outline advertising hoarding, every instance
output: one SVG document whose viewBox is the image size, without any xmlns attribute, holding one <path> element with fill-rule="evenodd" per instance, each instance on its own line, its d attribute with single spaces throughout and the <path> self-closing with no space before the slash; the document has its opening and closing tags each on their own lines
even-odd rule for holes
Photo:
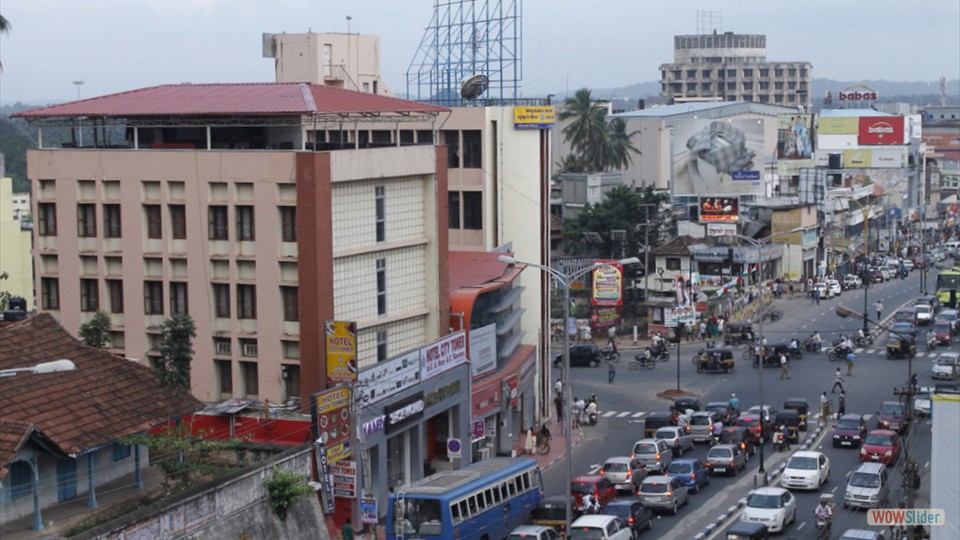
<svg viewBox="0 0 960 540">
<path fill-rule="evenodd" d="M 331 464 L 350 456 L 349 441 L 351 434 L 352 416 L 350 412 L 350 389 L 346 387 L 340 387 L 314 394 L 311 406 L 312 418 L 318 438 L 324 445 L 326 461 Z"/>
<path fill-rule="evenodd" d="M 701 223 L 719 222 L 732 223 L 737 223 L 739 220 L 739 200 L 735 197 L 701 197 L 699 199 L 699 219 Z"/>
<path fill-rule="evenodd" d="M 857 135 L 859 132 L 859 118 L 854 116 L 846 117 L 827 117 L 821 116 L 819 119 L 818 131 L 818 135 Z"/>
<path fill-rule="evenodd" d="M 812 114 L 778 114 L 778 126 L 777 159 L 782 160 L 796 160 L 811 159 L 813 152 L 813 147 L 811 135 L 812 127 Z"/>
<path fill-rule="evenodd" d="M 325 340 L 326 358 L 327 380 L 333 383 L 351 383 L 355 381 L 357 376 L 357 355 L 356 322 L 326 321 L 325 328 Z"/>
<path fill-rule="evenodd" d="M 517 106 L 513 108 L 515 129 L 547 129 L 553 127 L 556 122 L 555 106 Z"/>
<path fill-rule="evenodd" d="M 688 329 L 692 327 L 696 318 L 696 310 L 694 305 L 675 308 L 664 308 L 665 322 L 665 326 L 670 327 L 677 327 L 682 322 Z"/>
<path fill-rule="evenodd" d="M 358 378 L 358 385 L 361 403 L 365 406 L 376 402 L 398 393 L 419 383 L 421 374 L 420 361 L 420 351 L 416 350 L 374 365 L 360 372 Z"/>
<path fill-rule="evenodd" d="M 496 369 L 497 363 L 496 330 L 496 324 L 494 323 L 480 328 L 471 329 L 469 336 L 469 356 L 471 364 L 471 373 L 473 377 Z"/>
<path fill-rule="evenodd" d="M 706 236 L 723 236 L 736 234 L 737 230 L 737 225 L 732 223 L 712 222 L 708 222 L 706 225 Z"/>
<path fill-rule="evenodd" d="M 622 305 L 623 299 L 623 267 L 619 264 L 608 264 L 610 265 L 598 268 L 593 271 L 592 301 L 592 306 L 618 306 Z M 595 260 L 593 264 L 614 263 L 614 260 Z"/>
<path fill-rule="evenodd" d="M 885 116 L 883 117 L 860 117 L 859 122 L 858 141 L 860 145 L 893 145 L 904 144 L 904 118 L 901 116 Z"/>
<path fill-rule="evenodd" d="M 443 338 L 425 347 L 420 350 L 421 380 L 427 380 L 466 362 L 467 357 L 466 337 L 464 331 L 458 331 Z"/>
<path fill-rule="evenodd" d="M 677 120 L 672 129 L 671 144 L 672 148 L 673 196 L 692 195 L 716 195 L 763 194 L 763 187 L 761 180 L 763 165 L 767 157 L 764 147 L 763 121 L 755 119 L 720 120 L 700 119 Z"/>
</svg>

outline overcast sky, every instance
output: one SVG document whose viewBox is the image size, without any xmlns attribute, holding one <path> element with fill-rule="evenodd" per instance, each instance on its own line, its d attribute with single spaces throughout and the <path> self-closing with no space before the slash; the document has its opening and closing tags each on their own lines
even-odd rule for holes
<svg viewBox="0 0 960 540">
<path fill-rule="evenodd" d="M 350 31 L 381 36 L 383 77 L 393 92 L 405 92 L 405 75 L 432 16 L 434 0 L 2 0 L 0 13 L 10 21 L 10 32 L 0 37 L 0 102 L 43 104 L 76 99 L 78 87 L 71 81 L 83 80 L 80 97 L 90 97 L 160 84 L 226 82 L 272 82 L 274 61 L 262 57 L 261 33 L 347 32 L 346 15 L 351 16 Z M 659 80 L 659 64 L 672 62 L 673 35 L 697 33 L 697 10 L 711 9 L 719 15 L 721 31 L 767 35 L 767 58 L 776 61 L 811 61 L 814 77 L 847 80 L 937 81 L 943 75 L 949 80 L 960 78 L 960 3 L 955 0 L 817 0 L 772 2 L 768 0 L 525 0 L 523 18 L 523 94 L 530 97 L 580 88 L 611 88 Z"/>
</svg>

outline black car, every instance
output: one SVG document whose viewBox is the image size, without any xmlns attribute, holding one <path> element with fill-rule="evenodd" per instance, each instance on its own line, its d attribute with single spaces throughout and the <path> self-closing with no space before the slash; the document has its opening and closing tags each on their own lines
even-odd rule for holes
<svg viewBox="0 0 960 540">
<path fill-rule="evenodd" d="M 638 500 L 614 500 L 603 507 L 603 514 L 612 515 L 618 517 L 628 525 L 633 532 L 634 537 L 639 536 L 640 532 L 644 530 L 650 530 L 652 526 L 653 513 L 651 509 L 645 506 Z"/>
<path fill-rule="evenodd" d="M 746 454 L 748 458 L 756 453 L 756 438 L 744 427 L 735 426 L 724 428 L 720 437 L 720 443 L 725 444 L 732 444 L 740 447 Z"/>
<path fill-rule="evenodd" d="M 662 427 L 673 426 L 677 424 L 677 419 L 673 412 L 651 412 L 645 417 L 644 430 L 644 436 L 648 438 L 653 438 L 657 430 Z"/>
<path fill-rule="evenodd" d="M 837 421 L 832 438 L 832 443 L 833 447 L 845 447 L 858 448 L 865 438 L 867 433 L 875 426 L 869 425 L 865 415 L 857 414 L 846 414 L 841 416 Z"/>
<path fill-rule="evenodd" d="M 716 412 L 724 425 L 734 425 L 737 419 L 738 413 L 728 402 L 708 402 L 705 410 L 709 411 Z"/>
<path fill-rule="evenodd" d="M 583 344 L 570 346 L 570 363 L 571 367 L 595 367 L 599 365 L 602 358 L 600 350 L 598 346 L 594 344 Z M 563 363 L 563 352 L 555 356 L 554 366 L 560 368 Z"/>
<path fill-rule="evenodd" d="M 676 398 L 671 409 L 678 414 L 682 413 L 687 410 L 691 410 L 695 412 L 702 410 L 702 404 L 698 397 L 694 396 L 685 396 Z"/>
</svg>

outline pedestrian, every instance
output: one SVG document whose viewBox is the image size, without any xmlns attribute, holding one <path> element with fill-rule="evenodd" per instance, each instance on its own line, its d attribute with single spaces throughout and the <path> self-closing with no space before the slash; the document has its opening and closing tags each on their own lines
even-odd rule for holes
<svg viewBox="0 0 960 540">
<path fill-rule="evenodd" d="M 534 455 L 536 450 L 536 442 L 534 434 L 534 427 L 530 426 L 526 432 L 524 443 L 524 450 L 526 454 L 530 455 Z"/>
<path fill-rule="evenodd" d="M 702 318 L 699 324 L 698 341 L 702 341 L 706 338 L 707 332 L 707 324 Z"/>
<path fill-rule="evenodd" d="M 563 419 L 563 400 L 562 395 L 558 393 L 554 398 L 554 402 L 556 410 L 558 422 L 562 423 Z"/>
<path fill-rule="evenodd" d="M 789 374 L 789 363 L 785 352 L 781 353 L 780 362 L 780 380 L 789 379 L 791 378 Z"/>
<path fill-rule="evenodd" d="M 612 360 L 608 360 L 608 383 L 613 384 L 616 374 L 614 363 Z"/>
<path fill-rule="evenodd" d="M 562 393 L 563 386 L 562 379 L 558 377 L 558 378 L 554 386 L 554 390 L 556 395 L 561 395 Z"/>
<path fill-rule="evenodd" d="M 717 328 L 718 334 L 723 335 L 725 326 L 725 317 L 721 316 L 718 320 L 717 324 Z"/>
<path fill-rule="evenodd" d="M 816 305 L 819 305 L 820 303 L 820 290 L 817 288 L 815 288 L 814 292 L 815 302 L 816 300 Z"/>
<path fill-rule="evenodd" d="M 874 305 L 874 308 L 876 312 L 877 316 L 877 322 L 880 322 L 882 319 L 882 312 L 884 307 L 881 301 L 877 300 Z"/>
<path fill-rule="evenodd" d="M 844 390 L 843 384 L 844 380 L 842 376 L 840 368 L 838 367 L 835 374 L 835 381 L 831 390 L 831 393 L 835 393 L 836 387 L 837 389 L 838 385 L 842 393 Z"/>
<path fill-rule="evenodd" d="M 573 402 L 571 406 L 571 412 L 572 416 L 571 419 L 574 429 L 578 429 L 580 425 L 584 402 L 576 397 L 574 397 Z"/>
<path fill-rule="evenodd" d="M 354 540 L 354 530 L 351 523 L 351 518 L 347 517 L 344 524 L 341 529 L 340 535 L 343 540 Z"/>
<path fill-rule="evenodd" d="M 847 376 L 853 376 L 853 372 L 856 359 L 856 355 L 852 351 L 847 354 L 846 360 L 847 364 Z"/>
<path fill-rule="evenodd" d="M 829 399 L 828 399 L 825 390 L 821 395 L 820 399 L 821 415 L 821 422 L 825 423 L 830 413 Z"/>
<path fill-rule="evenodd" d="M 782 424 L 782 432 L 783 444 L 786 450 L 790 451 L 791 447 L 790 446 L 790 432 L 789 428 L 786 424 Z"/>
<path fill-rule="evenodd" d="M 845 403 L 845 392 L 841 390 L 838 400 L 838 417 L 846 414 Z"/>
</svg>

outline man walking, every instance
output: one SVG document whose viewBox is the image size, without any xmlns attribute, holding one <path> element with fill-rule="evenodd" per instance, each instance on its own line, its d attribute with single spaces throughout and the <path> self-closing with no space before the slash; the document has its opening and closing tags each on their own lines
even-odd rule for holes
<svg viewBox="0 0 960 540">
<path fill-rule="evenodd" d="M 881 301 L 877 300 L 874 305 L 874 308 L 876 312 L 877 318 L 877 322 L 880 322 L 882 319 L 882 312 L 884 307 Z"/>
<path fill-rule="evenodd" d="M 556 411 L 558 423 L 562 423 L 563 419 L 563 401 L 562 394 L 558 393 L 555 397 L 554 400 Z"/>
<path fill-rule="evenodd" d="M 821 417 L 821 422 L 826 423 L 827 419 L 830 414 L 830 403 L 825 391 L 821 395 L 820 399 Z"/>
<path fill-rule="evenodd" d="M 853 376 L 854 365 L 856 360 L 856 355 L 852 351 L 847 354 L 846 360 L 847 364 L 847 376 Z"/>
<path fill-rule="evenodd" d="M 789 374 L 789 365 L 786 353 L 785 352 L 781 354 L 780 361 L 780 380 L 789 379 L 791 378 Z"/>
<path fill-rule="evenodd" d="M 845 403 L 845 392 L 841 390 L 838 400 L 838 417 L 846 414 Z"/>
<path fill-rule="evenodd" d="M 840 368 L 838 367 L 835 374 L 835 381 L 831 390 L 831 393 L 835 393 L 836 388 L 839 387 L 842 393 L 844 390 L 843 384 L 844 380 L 842 376 Z"/>
<path fill-rule="evenodd" d="M 562 393 L 563 385 L 562 380 L 559 376 L 554 386 L 554 390 L 556 395 L 561 395 Z"/>
</svg>

